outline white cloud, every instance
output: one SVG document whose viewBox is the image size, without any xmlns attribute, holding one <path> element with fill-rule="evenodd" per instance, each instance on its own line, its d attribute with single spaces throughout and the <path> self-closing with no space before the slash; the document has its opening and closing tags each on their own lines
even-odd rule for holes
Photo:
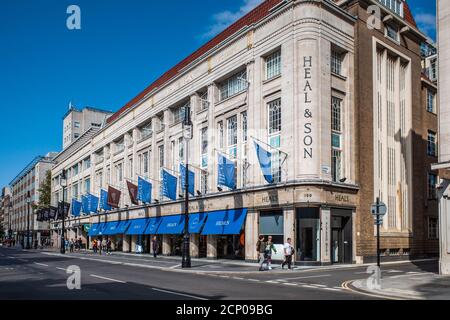
<svg viewBox="0 0 450 320">
<path fill-rule="evenodd" d="M 415 19 L 420 29 L 421 30 L 427 34 L 436 30 L 436 16 L 432 14 L 425 13 L 422 13 L 415 15 Z"/>
<path fill-rule="evenodd" d="M 228 10 L 221 12 L 217 13 L 212 16 L 213 24 L 208 27 L 206 32 L 202 36 L 202 38 L 210 38 L 216 35 L 225 29 L 234 22 L 240 18 L 260 4 L 264 0 L 243 0 L 243 2 L 238 10 L 234 12 Z"/>
</svg>

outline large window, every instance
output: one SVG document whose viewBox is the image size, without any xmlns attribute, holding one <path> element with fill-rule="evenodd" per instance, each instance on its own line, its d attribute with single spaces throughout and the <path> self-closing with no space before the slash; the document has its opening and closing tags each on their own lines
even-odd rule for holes
<svg viewBox="0 0 450 320">
<path fill-rule="evenodd" d="M 268 236 L 272 236 L 273 242 L 280 245 L 284 244 L 284 217 L 282 211 L 273 211 L 269 212 L 260 212 L 259 231 L 259 235 L 265 236 L 266 242 Z M 280 253 L 282 257 L 282 252 L 280 252 Z"/>
<path fill-rule="evenodd" d="M 436 218 L 428 217 L 428 239 L 431 240 L 438 240 L 439 236 L 439 232 L 438 219 Z"/>
<path fill-rule="evenodd" d="M 400 0 L 378 0 L 383 6 L 387 8 L 391 11 L 400 16 L 403 17 L 403 2 Z"/>
<path fill-rule="evenodd" d="M 149 170 L 149 152 L 145 152 L 139 155 L 139 166 L 140 174 L 146 177 L 148 176 Z"/>
<path fill-rule="evenodd" d="M 269 135 L 269 145 L 275 150 L 272 150 L 272 169 L 273 182 L 277 183 L 281 181 L 281 160 L 280 153 L 277 149 L 281 148 L 281 99 L 276 99 L 278 100 L 273 101 L 268 104 Z"/>
<path fill-rule="evenodd" d="M 238 138 L 237 129 L 237 117 L 236 115 L 227 119 L 227 142 L 228 152 L 230 156 L 234 159 L 236 159 L 237 155 L 237 142 Z"/>
<path fill-rule="evenodd" d="M 148 123 L 143 125 L 140 129 L 141 135 L 141 140 L 144 140 L 152 136 L 152 122 L 148 122 Z"/>
<path fill-rule="evenodd" d="M 83 169 L 86 170 L 90 168 L 91 166 L 91 160 L 89 156 L 88 158 L 84 159 L 83 162 Z"/>
<path fill-rule="evenodd" d="M 164 166 L 164 145 L 160 145 L 158 148 L 159 162 L 159 166 L 161 170 Z"/>
<path fill-rule="evenodd" d="M 188 107 L 189 108 L 190 103 L 188 101 L 187 103 L 174 109 L 173 110 L 173 124 L 178 123 L 184 120 L 185 116 L 185 109 L 186 111 Z"/>
<path fill-rule="evenodd" d="M 89 178 L 85 180 L 84 183 L 84 192 L 85 194 L 90 192 L 91 190 L 90 180 Z"/>
<path fill-rule="evenodd" d="M 123 180 L 123 163 L 120 163 L 115 166 L 116 174 L 116 183 L 121 183 Z"/>
<path fill-rule="evenodd" d="M 270 55 L 265 59 L 266 79 L 268 80 L 273 78 L 281 74 L 281 50 L 278 50 Z"/>
<path fill-rule="evenodd" d="M 331 114 L 332 138 L 331 136 L 332 148 L 331 152 L 332 154 L 332 177 L 333 181 L 337 182 L 342 179 L 342 100 L 332 96 L 331 110 Z"/>
<path fill-rule="evenodd" d="M 394 26 L 390 24 L 386 24 L 385 27 L 385 35 L 389 38 L 397 42 L 399 42 L 399 32 L 398 27 Z"/>
<path fill-rule="evenodd" d="M 344 54 L 337 51 L 338 50 L 332 49 L 331 52 L 331 71 L 333 74 L 342 75 L 342 65 Z"/>
<path fill-rule="evenodd" d="M 320 208 L 298 208 L 296 213 L 297 217 L 297 229 L 296 244 L 295 248 L 297 253 L 296 258 L 300 261 L 320 261 L 320 232 L 321 228 L 320 217 Z"/>
<path fill-rule="evenodd" d="M 436 113 L 436 94 L 432 91 L 428 89 L 427 92 L 427 111 L 432 113 Z"/>
<path fill-rule="evenodd" d="M 202 168 L 206 168 L 208 165 L 208 128 L 206 127 L 201 129 L 201 166 Z"/>
<path fill-rule="evenodd" d="M 428 176 L 428 199 L 432 200 L 435 199 L 436 199 L 437 195 L 436 191 L 437 179 L 437 175 L 435 174 L 429 173 Z"/>
<path fill-rule="evenodd" d="M 433 131 L 428 131 L 428 132 L 427 151 L 428 155 L 433 157 L 437 156 L 437 142 L 436 133 L 432 132 Z"/>
<path fill-rule="evenodd" d="M 224 146 L 224 128 L 223 121 L 219 121 L 221 122 L 218 122 L 218 126 L 219 140 L 219 147 L 221 150 Z"/>
<path fill-rule="evenodd" d="M 221 83 L 219 86 L 220 94 L 220 100 L 223 100 L 246 90 L 248 85 L 247 80 L 247 76 L 246 69 L 242 71 L 237 73 Z"/>
</svg>

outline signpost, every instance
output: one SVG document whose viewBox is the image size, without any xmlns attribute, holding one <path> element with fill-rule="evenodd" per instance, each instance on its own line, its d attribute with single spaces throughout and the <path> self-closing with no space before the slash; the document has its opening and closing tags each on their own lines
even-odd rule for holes
<svg viewBox="0 0 450 320">
<path fill-rule="evenodd" d="M 380 254 L 380 225 L 382 224 L 383 218 L 386 215 L 387 211 L 387 205 L 380 201 L 379 197 L 378 197 L 375 204 L 373 204 L 371 208 L 371 212 L 374 217 L 376 221 L 377 229 L 377 265 L 379 269 L 381 267 Z"/>
</svg>

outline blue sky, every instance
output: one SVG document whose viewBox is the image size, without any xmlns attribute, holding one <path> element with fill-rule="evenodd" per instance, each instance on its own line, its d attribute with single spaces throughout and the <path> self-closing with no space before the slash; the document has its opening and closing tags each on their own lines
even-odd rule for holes
<svg viewBox="0 0 450 320">
<path fill-rule="evenodd" d="M 116 111 L 164 72 L 232 22 L 258 4 L 262 0 L 201 0 L 189 1 L 183 0 L 161 1 L 139 0 L 1 0 L 0 5 L 0 106 L 1 113 L 0 122 L 0 187 L 7 184 L 36 156 L 61 149 L 62 117 L 67 110 L 70 100 L 77 107 L 90 106 Z M 420 27 L 434 39 L 435 33 L 434 26 L 435 2 L 427 0 L 408 0 Z M 70 30 L 66 29 L 67 7 L 73 3 L 81 8 L 81 30 Z"/>
</svg>

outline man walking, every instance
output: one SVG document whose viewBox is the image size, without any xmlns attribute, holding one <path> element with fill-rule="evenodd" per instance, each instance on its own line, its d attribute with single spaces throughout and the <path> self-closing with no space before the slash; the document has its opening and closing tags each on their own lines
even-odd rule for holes
<svg viewBox="0 0 450 320">
<path fill-rule="evenodd" d="M 154 258 L 157 258 L 157 256 L 159 249 L 159 242 L 156 236 L 154 236 L 152 240 L 152 249 Z"/>
<path fill-rule="evenodd" d="M 257 243 L 256 248 L 258 253 L 259 259 L 259 264 L 260 266 L 259 271 L 264 271 L 263 265 L 265 260 L 266 248 L 266 243 L 264 240 L 264 236 L 259 236 L 259 239 Z"/>
<path fill-rule="evenodd" d="M 287 263 L 288 266 L 288 269 L 291 270 L 292 258 L 293 255 L 295 251 L 291 243 L 292 242 L 291 238 L 288 238 L 286 243 L 284 245 L 284 253 L 285 259 L 282 264 L 282 269 L 284 269 L 284 267 Z"/>
</svg>

